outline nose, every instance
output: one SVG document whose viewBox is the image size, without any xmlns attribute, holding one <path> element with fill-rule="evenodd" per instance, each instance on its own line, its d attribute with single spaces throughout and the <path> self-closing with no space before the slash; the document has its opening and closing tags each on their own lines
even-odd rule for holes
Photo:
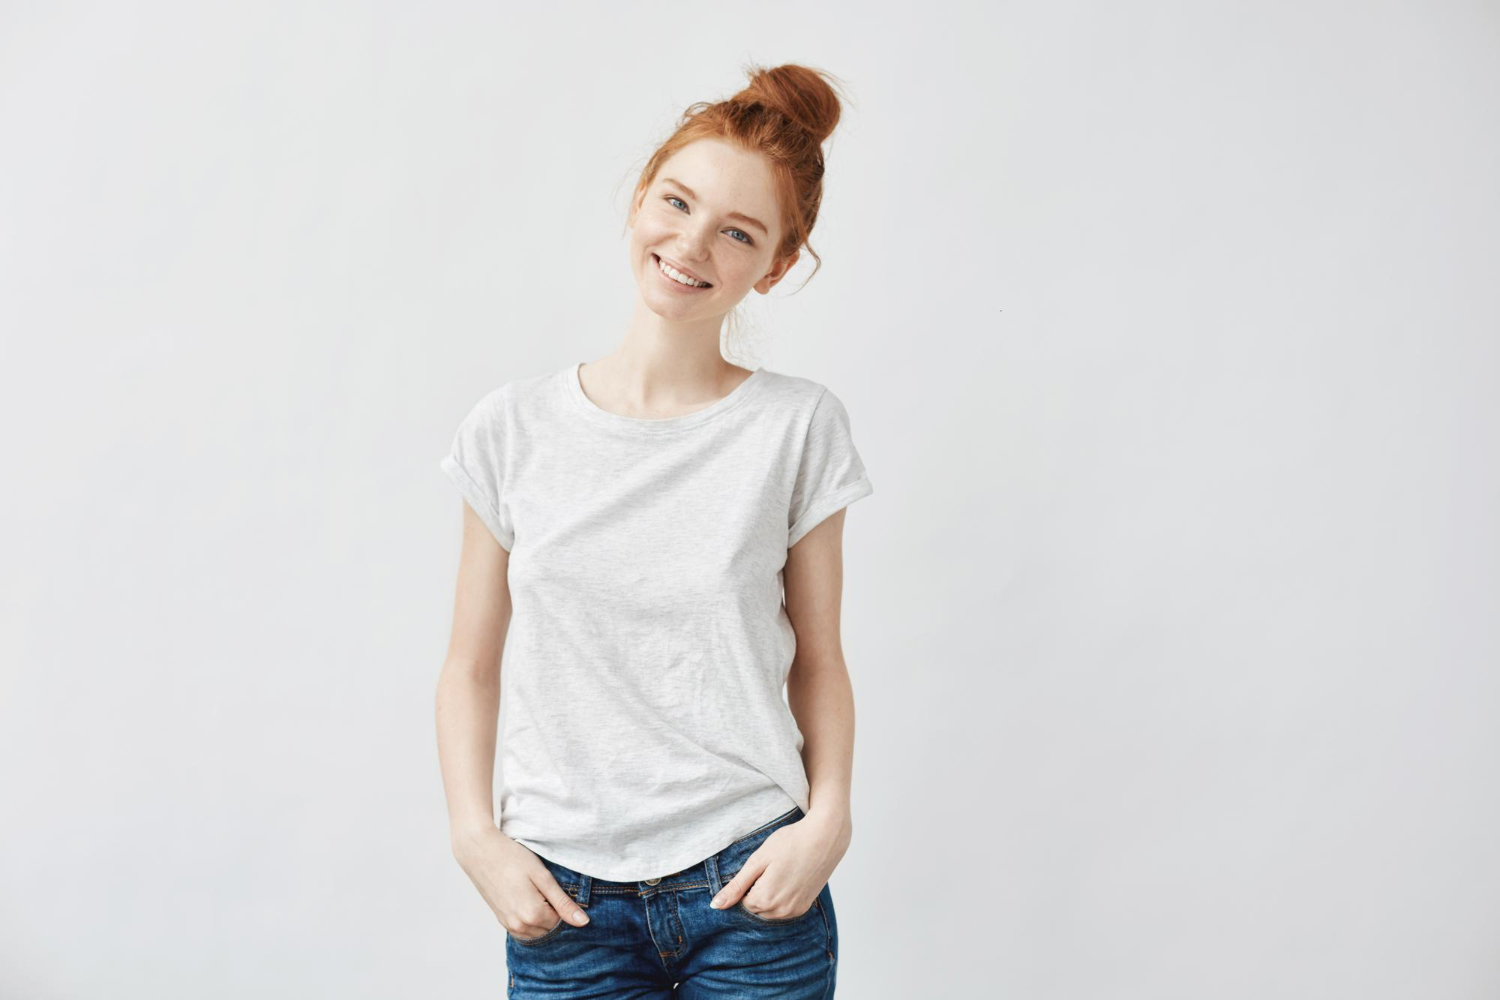
<svg viewBox="0 0 1500 1000">
<path fill-rule="evenodd" d="M 687 260 L 701 260 L 706 258 L 710 241 L 713 233 L 704 226 L 686 226 L 680 233 L 675 247 L 677 254 Z"/>
</svg>

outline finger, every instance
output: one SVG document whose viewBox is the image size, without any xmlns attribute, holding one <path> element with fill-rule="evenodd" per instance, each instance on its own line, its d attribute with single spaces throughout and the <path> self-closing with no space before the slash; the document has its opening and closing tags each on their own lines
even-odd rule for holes
<svg viewBox="0 0 1500 1000">
<path fill-rule="evenodd" d="M 814 904 L 810 902 L 806 904 L 795 903 L 790 900 L 767 904 L 757 902 L 753 907 L 748 897 L 742 904 L 756 915 L 773 920 L 792 919 L 800 916 L 808 912 Z"/>
<path fill-rule="evenodd" d="M 549 904 L 563 919 L 576 926 L 582 926 L 589 922 L 588 916 L 578 904 L 568 895 L 548 872 L 545 880 L 537 886 Z"/>
<path fill-rule="evenodd" d="M 711 908 L 722 909 L 735 905 L 755 882 L 764 870 L 764 865 L 752 864 L 753 858 L 747 861 L 745 865 L 710 901 Z"/>
</svg>

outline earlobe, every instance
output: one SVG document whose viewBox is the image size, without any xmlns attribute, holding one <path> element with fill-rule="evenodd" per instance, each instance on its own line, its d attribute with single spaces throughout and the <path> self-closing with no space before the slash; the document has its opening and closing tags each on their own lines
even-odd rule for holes
<svg viewBox="0 0 1500 1000">
<path fill-rule="evenodd" d="M 763 294 L 767 294 L 772 287 L 782 279 L 798 257 L 795 252 L 790 258 L 780 263 L 769 272 L 752 287 Z"/>
<path fill-rule="evenodd" d="M 782 261 L 758 283 L 753 287 L 765 294 L 787 274 L 800 256 L 800 250 L 793 252 L 790 256 Z"/>
</svg>

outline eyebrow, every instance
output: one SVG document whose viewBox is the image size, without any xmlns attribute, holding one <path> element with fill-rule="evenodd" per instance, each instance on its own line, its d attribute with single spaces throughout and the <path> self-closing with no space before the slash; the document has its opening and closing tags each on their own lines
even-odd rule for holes
<svg viewBox="0 0 1500 1000">
<path fill-rule="evenodd" d="M 741 220 L 757 227 L 768 237 L 770 232 L 765 225 L 758 220 L 754 218 L 739 212 L 730 212 L 727 217 Z M 673 184 L 693 198 L 698 197 L 689 187 L 674 178 L 663 178 L 664 182 Z"/>
</svg>

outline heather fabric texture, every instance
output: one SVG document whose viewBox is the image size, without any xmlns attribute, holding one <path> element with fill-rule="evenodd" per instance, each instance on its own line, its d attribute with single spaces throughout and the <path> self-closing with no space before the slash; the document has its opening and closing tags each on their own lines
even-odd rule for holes
<svg viewBox="0 0 1500 1000">
<path fill-rule="evenodd" d="M 804 741 L 783 695 L 797 640 L 783 603 L 782 570 L 789 549 L 831 514 L 873 491 L 841 401 L 824 385 L 759 368 L 724 399 L 684 416 L 650 421 L 608 413 L 584 395 L 575 363 L 557 372 L 515 380 L 486 393 L 465 417 L 440 465 L 509 555 L 508 581 L 513 609 L 502 660 L 498 779 L 500 830 L 546 859 L 601 879 L 634 880 L 668 875 L 709 856 L 793 807 L 808 809 L 808 785 L 800 754 Z"/>
</svg>

